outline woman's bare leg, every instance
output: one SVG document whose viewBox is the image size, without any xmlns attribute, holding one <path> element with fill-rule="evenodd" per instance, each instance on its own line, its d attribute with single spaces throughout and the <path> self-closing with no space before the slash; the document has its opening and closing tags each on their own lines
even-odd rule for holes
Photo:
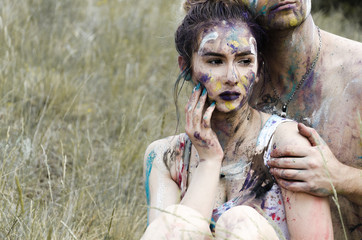
<svg viewBox="0 0 362 240">
<path fill-rule="evenodd" d="M 193 209 L 189 207 L 181 205 L 172 205 L 165 209 L 165 211 L 150 224 L 146 230 L 141 240 L 161 240 L 165 239 L 184 240 L 208 240 L 213 239 L 209 227 L 209 223 L 200 213 Z"/>
<path fill-rule="evenodd" d="M 275 231 L 268 221 L 254 209 L 248 206 L 238 206 L 230 209 L 221 215 L 221 216 L 217 222 L 215 230 L 215 239 L 220 240 L 234 240 L 238 239 L 249 240 L 279 240 Z"/>
</svg>

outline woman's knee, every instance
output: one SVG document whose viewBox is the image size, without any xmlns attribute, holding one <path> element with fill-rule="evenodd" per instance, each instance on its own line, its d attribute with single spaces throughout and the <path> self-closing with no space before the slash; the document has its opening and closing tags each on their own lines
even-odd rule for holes
<svg viewBox="0 0 362 240">
<path fill-rule="evenodd" d="M 223 214 L 221 216 L 217 222 L 215 230 L 216 239 L 278 239 L 274 229 L 265 218 L 254 209 L 248 206 L 238 206 L 230 209 Z"/>
<path fill-rule="evenodd" d="M 181 205 L 173 205 L 166 208 L 161 215 L 154 220 L 148 227 L 145 233 L 142 238 L 142 240 L 165 239 L 211 239 L 211 233 L 209 228 L 209 224 L 207 220 L 203 218 L 201 214 L 192 208 Z"/>
</svg>

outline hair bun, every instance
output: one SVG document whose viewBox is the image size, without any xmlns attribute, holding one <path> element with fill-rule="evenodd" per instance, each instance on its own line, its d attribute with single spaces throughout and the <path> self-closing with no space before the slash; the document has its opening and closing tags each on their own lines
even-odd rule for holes
<svg viewBox="0 0 362 240">
<path fill-rule="evenodd" d="M 236 3 L 241 4 L 245 3 L 246 0 L 182 0 L 182 6 L 183 10 L 187 13 L 191 8 L 192 6 L 197 4 L 207 2 L 205 1 L 210 1 L 219 2 L 217 1 L 223 2 L 227 4 L 228 3 Z"/>
<path fill-rule="evenodd" d="M 184 12 L 188 12 L 191 9 L 192 5 L 198 4 L 201 3 L 208 1 L 209 0 L 183 0 L 182 8 L 186 11 Z"/>
</svg>

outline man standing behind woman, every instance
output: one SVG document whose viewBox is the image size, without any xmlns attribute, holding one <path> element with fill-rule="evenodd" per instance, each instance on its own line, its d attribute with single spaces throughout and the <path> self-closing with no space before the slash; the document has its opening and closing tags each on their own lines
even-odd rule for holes
<svg viewBox="0 0 362 240">
<path fill-rule="evenodd" d="M 319 196 L 333 196 L 333 186 L 338 196 L 342 219 L 341 219 L 335 204 L 331 203 L 333 218 L 335 239 L 360 239 L 362 235 L 362 157 L 361 127 L 362 101 L 361 87 L 362 83 L 362 44 L 319 29 L 314 23 L 311 13 L 311 0 L 230 0 L 247 6 L 254 14 L 259 24 L 263 26 L 268 36 L 268 42 L 262 51 L 265 59 L 264 68 L 264 83 L 254 90 L 252 105 L 262 111 L 284 115 L 314 128 L 308 128 L 301 124 L 298 125 L 300 133 L 307 137 L 314 147 L 282 146 L 274 150 L 269 165 L 280 186 L 293 191 L 299 191 Z M 201 2 L 189 0 L 183 5 L 186 10 L 193 2 Z"/>
</svg>

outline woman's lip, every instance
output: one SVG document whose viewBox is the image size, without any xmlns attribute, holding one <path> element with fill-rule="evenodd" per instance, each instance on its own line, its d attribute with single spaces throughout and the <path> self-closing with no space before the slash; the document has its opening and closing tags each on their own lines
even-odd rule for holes
<svg viewBox="0 0 362 240">
<path fill-rule="evenodd" d="M 283 2 L 275 5 L 270 8 L 270 12 L 280 11 L 293 8 L 295 7 L 296 3 L 292 1 L 286 1 L 288 2 Z"/>
<path fill-rule="evenodd" d="M 235 100 L 239 98 L 240 94 L 241 93 L 237 92 L 236 92 L 227 91 L 223 92 L 219 95 L 221 99 L 228 101 Z"/>
</svg>

